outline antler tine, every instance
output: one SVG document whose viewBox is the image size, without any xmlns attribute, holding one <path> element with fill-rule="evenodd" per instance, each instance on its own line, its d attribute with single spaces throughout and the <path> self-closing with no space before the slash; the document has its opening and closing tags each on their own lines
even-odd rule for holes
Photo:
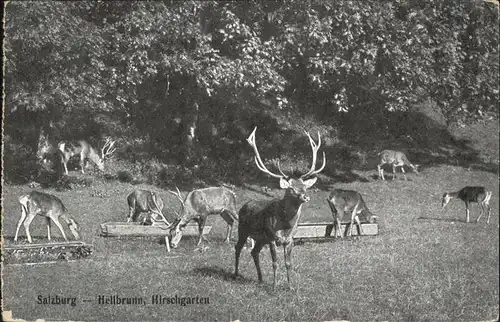
<svg viewBox="0 0 500 322">
<path fill-rule="evenodd" d="M 151 191 L 153 203 L 155 204 L 156 210 L 157 211 L 153 210 L 152 212 L 157 214 L 161 217 L 161 221 L 165 223 L 168 227 L 169 226 L 171 225 L 163 214 L 156 200 L 156 198 L 153 192 Z"/>
<path fill-rule="evenodd" d="M 182 194 L 181 194 L 179 189 L 176 185 L 176 191 L 178 192 L 174 192 L 170 190 L 167 191 L 172 194 L 177 197 L 177 198 L 181 203 L 181 210 L 184 206 L 184 200 L 182 198 Z M 175 214 L 178 220 L 181 216 L 180 213 L 174 210 Z"/>
<path fill-rule="evenodd" d="M 320 169 L 316 170 L 315 170 L 317 158 L 317 153 L 321 145 L 321 139 L 319 130 L 318 132 L 318 143 L 316 144 L 310 135 L 307 131 L 304 131 L 308 137 L 309 139 L 312 150 L 313 156 L 312 164 L 310 170 L 305 174 L 300 177 L 302 178 L 320 173 L 325 168 L 326 164 L 326 155 L 324 151 L 323 152 L 323 164 Z"/>
<path fill-rule="evenodd" d="M 184 205 L 184 199 L 183 201 L 182 196 L 179 189 L 178 188 L 177 186 L 176 188 L 177 192 L 174 192 L 170 190 L 167 191 L 172 194 L 178 198 L 182 205 Z"/>
<path fill-rule="evenodd" d="M 266 173 L 276 178 L 282 178 L 286 177 L 280 170 L 281 174 L 282 175 L 275 174 L 268 170 L 265 166 L 261 158 L 256 145 L 255 140 L 255 135 L 257 127 L 255 127 L 253 131 L 247 139 L 247 142 L 251 145 L 253 149 L 255 154 L 255 158 L 254 159 L 257 166 L 261 171 Z"/>
<path fill-rule="evenodd" d="M 116 144 L 116 140 L 112 140 L 111 137 L 107 137 L 105 143 L 102 148 L 101 151 L 101 157 L 104 158 L 107 156 L 112 155 L 116 150 L 117 149 L 112 147 Z"/>
<path fill-rule="evenodd" d="M 279 171 L 283 177 L 287 178 L 288 176 L 284 174 L 280 167 L 280 163 L 278 159 L 277 163 L 277 167 Z"/>
</svg>

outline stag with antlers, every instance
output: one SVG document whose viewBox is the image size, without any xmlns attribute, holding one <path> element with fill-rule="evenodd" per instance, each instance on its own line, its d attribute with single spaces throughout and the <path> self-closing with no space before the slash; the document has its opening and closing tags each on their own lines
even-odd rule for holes
<svg viewBox="0 0 500 322">
<path fill-rule="evenodd" d="M 76 155 L 80 155 L 80 165 L 82 174 L 84 173 L 84 169 L 86 160 L 90 159 L 99 169 L 99 170 L 104 171 L 104 160 L 111 157 L 116 150 L 114 146 L 116 141 L 112 140 L 111 138 L 107 138 L 105 143 L 101 150 L 100 156 L 97 151 L 85 140 L 80 140 L 76 142 L 67 142 L 63 141 L 58 144 L 58 149 L 61 157 L 61 161 L 65 171 L 66 176 L 68 172 L 67 164 L 72 157 Z"/>
<path fill-rule="evenodd" d="M 262 276 L 259 257 L 260 251 L 265 245 L 269 245 L 272 260 L 274 278 L 273 287 L 276 288 L 277 261 L 276 246 L 283 245 L 288 284 L 290 287 L 290 275 L 292 266 L 291 259 L 293 244 L 293 237 L 300 219 L 302 205 L 311 199 L 307 194 L 307 189 L 313 186 L 317 180 L 316 175 L 324 169 L 326 164 L 326 156 L 323 151 L 323 165 L 316 170 L 317 153 L 321 145 L 321 140 L 319 132 L 317 145 L 308 132 L 305 132 L 311 145 L 313 157 L 310 170 L 297 179 L 285 175 L 277 163 L 279 174 L 275 174 L 267 169 L 259 154 L 255 140 L 256 127 L 247 140 L 254 150 L 255 155 L 254 160 L 259 170 L 271 176 L 280 180 L 280 187 L 286 191 L 283 199 L 267 200 L 255 200 L 247 202 L 239 211 L 238 241 L 235 247 L 235 277 L 238 277 L 239 256 L 248 236 L 255 240 L 255 245 L 251 252 L 257 270 L 258 280 L 262 283 Z"/>
</svg>

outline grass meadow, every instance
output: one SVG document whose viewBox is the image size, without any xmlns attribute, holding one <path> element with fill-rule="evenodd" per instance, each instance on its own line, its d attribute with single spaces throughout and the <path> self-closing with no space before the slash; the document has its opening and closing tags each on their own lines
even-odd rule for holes
<svg viewBox="0 0 500 322">
<path fill-rule="evenodd" d="M 119 321 L 130 320 L 283 321 L 343 320 L 358 321 L 472 321 L 497 320 L 499 310 L 499 232 L 498 174 L 446 165 L 422 169 L 421 175 L 408 174 L 409 180 L 381 181 L 375 179 L 376 170 L 358 173 L 368 181 L 334 185 L 359 191 L 372 211 L 379 216 L 379 236 L 321 242 L 298 242 L 293 251 L 292 291 L 288 289 L 282 251 L 279 252 L 279 278 L 277 290 L 272 291 L 272 269 L 269 250 L 265 248 L 260 254 L 265 283 L 258 285 L 255 267 L 248 249 L 242 253 L 240 268 L 243 279 L 233 280 L 235 228 L 231 244 L 224 244 L 225 224 L 219 216 L 209 217 L 208 224 L 213 226 L 206 252 L 195 251 L 195 237 L 184 238 L 177 249 L 167 253 L 161 239 L 148 238 L 136 239 L 103 238 L 99 236 L 99 225 L 105 222 L 126 220 L 127 212 L 126 196 L 136 187 L 128 183 L 97 181 L 91 186 L 65 192 L 46 190 L 61 198 L 82 228 L 83 241 L 93 244 L 94 252 L 90 257 L 77 261 L 32 265 L 3 265 L 3 310 L 13 310 L 14 317 L 32 320 L 39 318 L 50 320 L 100 320 Z M 485 216 L 477 224 L 478 206 L 474 203 L 471 218 L 473 223 L 465 224 L 465 205 L 459 200 L 451 202 L 444 211 L 439 208 L 442 192 L 458 190 L 466 185 L 483 185 L 493 191 L 491 221 L 487 226 Z M 26 186 L 5 185 L 3 195 L 3 245 L 11 245 L 20 211 L 16 198 L 31 189 Z M 326 201 L 329 189 L 321 187 L 310 192 L 311 201 L 303 207 L 301 222 L 329 221 L 331 217 Z M 170 296 L 209 297 L 209 304 L 175 305 L 153 305 L 150 298 L 154 295 Z M 257 185 L 236 188 L 238 206 L 253 198 L 269 198 L 284 194 L 278 188 L 264 194 Z M 145 305 L 98 305 L 98 295 L 144 298 Z M 36 304 L 39 295 L 57 295 L 77 298 L 76 306 Z M 30 229 L 35 241 L 46 242 L 46 228 L 42 218 L 35 218 Z M 170 214 L 179 207 L 179 202 L 164 190 L 153 187 L 165 201 L 165 213 Z M 21 240 L 25 242 L 24 228 L 21 228 Z M 53 227 L 53 235 L 61 236 Z"/>
</svg>

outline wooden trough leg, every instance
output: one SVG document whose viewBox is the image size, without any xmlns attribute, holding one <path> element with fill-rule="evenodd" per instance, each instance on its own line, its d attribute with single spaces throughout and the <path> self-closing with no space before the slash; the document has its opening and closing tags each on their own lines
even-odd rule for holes
<svg viewBox="0 0 500 322">
<path fill-rule="evenodd" d="M 165 237 L 165 242 L 167 250 L 167 252 L 170 252 L 171 251 L 170 246 L 168 233 Z"/>
</svg>

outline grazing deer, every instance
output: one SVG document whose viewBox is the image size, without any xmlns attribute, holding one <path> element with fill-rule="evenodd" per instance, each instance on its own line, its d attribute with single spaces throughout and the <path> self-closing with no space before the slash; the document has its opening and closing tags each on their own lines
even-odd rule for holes
<svg viewBox="0 0 500 322">
<path fill-rule="evenodd" d="M 39 161 L 43 163 L 47 163 L 52 156 L 57 155 L 58 150 L 56 145 L 54 141 L 49 138 L 49 136 L 41 134 L 39 138 L 37 146 L 37 149 L 36 156 Z"/>
<path fill-rule="evenodd" d="M 51 235 L 50 231 L 51 225 L 51 219 L 59 229 L 64 239 L 68 241 L 59 219 L 63 219 L 68 226 L 75 239 L 80 239 L 79 232 L 80 228 L 75 220 L 67 216 L 67 210 L 61 200 L 55 196 L 37 191 L 32 191 L 31 193 L 24 195 L 19 198 L 19 202 L 21 205 L 21 217 L 18 223 L 14 239 L 14 241 L 17 241 L 20 227 L 23 222 L 26 232 L 29 244 L 33 242 L 29 230 L 30 224 L 37 214 L 46 218 L 48 238 L 49 242 L 51 239 Z"/>
<path fill-rule="evenodd" d="M 418 165 L 413 165 L 408 159 L 405 154 L 405 153 L 397 151 L 391 150 L 384 150 L 378 154 L 380 157 L 380 162 L 377 166 L 378 168 L 379 178 L 382 178 L 382 180 L 385 180 L 384 175 L 384 171 L 382 167 L 385 164 L 391 164 L 393 171 L 393 180 L 395 179 L 396 173 L 396 167 L 400 167 L 406 182 L 407 178 L 404 169 L 404 165 L 411 167 L 418 175 Z"/>
<path fill-rule="evenodd" d="M 310 199 L 306 193 L 308 188 L 312 187 L 318 179 L 314 176 L 323 170 L 326 164 L 326 156 L 323 152 L 323 166 L 315 171 L 316 165 L 317 153 L 321 145 L 321 139 L 318 131 L 318 145 L 314 142 L 309 133 L 305 132 L 309 139 L 313 155 L 312 165 L 309 171 L 297 179 L 289 177 L 283 173 L 277 164 L 280 174 L 273 173 L 266 168 L 259 154 L 255 140 L 256 127 L 247 140 L 254 150 L 256 167 L 263 172 L 280 180 L 280 187 L 286 190 L 283 199 L 265 200 L 256 200 L 250 201 L 243 205 L 239 212 L 238 242 L 235 247 L 235 269 L 234 278 L 238 276 L 239 257 L 242 249 L 248 237 L 256 241 L 251 253 L 257 270 L 258 280 L 262 283 L 259 255 L 261 250 L 265 245 L 269 245 L 273 264 L 274 280 L 273 287 L 276 287 L 277 262 L 276 245 L 283 245 L 288 284 L 290 287 L 291 256 L 293 245 L 293 236 L 296 230 L 300 217 L 302 205 Z"/>
<path fill-rule="evenodd" d="M 469 223 L 469 216 L 470 212 L 469 207 L 470 203 L 473 202 L 478 203 L 480 207 L 480 214 L 476 220 L 478 223 L 486 208 L 488 210 L 488 214 L 487 223 L 489 224 L 491 212 L 491 208 L 489 204 L 492 195 L 492 191 L 486 191 L 485 187 L 479 186 L 467 186 L 456 192 L 448 192 L 443 194 L 442 201 L 442 209 L 444 209 L 451 199 L 456 198 L 460 199 L 465 202 L 466 210 L 466 222 Z"/>
<path fill-rule="evenodd" d="M 144 223 L 148 218 L 152 218 L 153 225 L 159 221 L 164 222 L 168 227 L 170 224 L 165 217 L 162 212 L 164 205 L 163 200 L 155 192 L 147 190 L 137 189 L 128 195 L 127 200 L 129 208 L 129 213 L 128 217 L 127 222 L 136 221 L 140 213 L 147 213 L 148 217 L 144 218 Z M 157 219 L 159 215 L 160 219 Z"/>
<path fill-rule="evenodd" d="M 198 223 L 199 231 L 199 239 L 197 245 L 201 245 L 202 239 L 206 239 L 203 235 L 203 229 L 205 225 L 207 217 L 214 214 L 220 214 L 228 225 L 225 242 L 229 242 L 233 224 L 238 220 L 236 214 L 236 198 L 234 192 L 224 187 L 211 187 L 207 188 L 190 191 L 184 201 L 178 187 L 177 192 L 169 191 L 178 198 L 181 203 L 181 215 L 174 222 L 170 231 L 171 237 L 171 244 L 172 248 L 176 248 L 183 235 L 183 229 L 192 219 Z"/>
<path fill-rule="evenodd" d="M 354 224 L 355 221 L 358 226 L 360 235 L 363 235 L 361 224 L 361 222 L 367 222 L 371 223 L 375 222 L 378 217 L 369 211 L 360 193 L 350 190 L 334 189 L 330 194 L 327 201 L 333 214 L 335 231 L 334 232 L 334 237 L 340 236 L 342 239 L 343 235 L 341 231 L 341 223 L 350 222 L 350 228 L 347 232 L 348 236 L 352 235 Z M 349 221 L 343 221 L 345 213 L 350 213 L 351 215 Z"/>
<path fill-rule="evenodd" d="M 113 148 L 115 142 L 108 138 L 105 143 L 101 151 L 101 156 L 86 140 L 80 140 L 76 142 L 66 143 L 68 142 L 60 142 L 58 146 L 60 153 L 61 157 L 61 161 L 63 165 L 66 176 L 68 173 L 67 164 L 71 157 L 78 155 L 80 156 L 80 164 L 82 175 L 84 172 L 84 168 L 86 160 L 89 159 L 95 163 L 99 169 L 99 170 L 104 171 L 104 160 L 109 157 L 115 152 L 116 148 Z"/>
</svg>

